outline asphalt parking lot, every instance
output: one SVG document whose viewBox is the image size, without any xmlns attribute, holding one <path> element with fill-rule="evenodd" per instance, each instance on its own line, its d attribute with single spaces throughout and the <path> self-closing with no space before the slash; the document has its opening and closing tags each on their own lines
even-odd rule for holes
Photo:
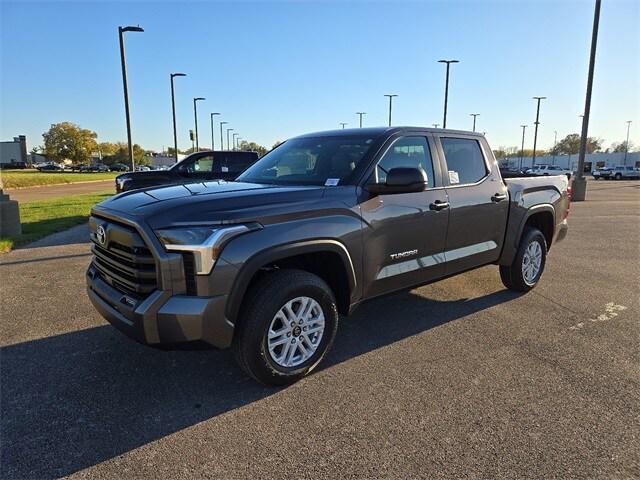
<svg viewBox="0 0 640 480">
<path fill-rule="evenodd" d="M 90 258 L 83 228 L 0 257 L 2 285 L 1 348 L 2 478 L 42 478 L 62 476 L 102 478 L 160 477 L 165 478 L 218 477 L 222 478 L 469 477 L 640 477 L 640 182 L 590 182 L 588 201 L 572 205 L 569 238 L 552 248 L 541 284 L 532 293 L 520 295 L 504 290 L 495 267 L 486 267 L 445 281 L 364 304 L 355 315 L 342 321 L 334 348 L 321 370 L 287 389 L 263 388 L 241 374 L 228 351 L 158 351 L 135 344 L 113 329 L 94 311 L 84 293 L 84 271 Z"/>
</svg>

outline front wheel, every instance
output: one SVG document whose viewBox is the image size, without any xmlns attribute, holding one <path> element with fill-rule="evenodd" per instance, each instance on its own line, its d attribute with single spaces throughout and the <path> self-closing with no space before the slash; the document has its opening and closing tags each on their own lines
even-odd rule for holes
<svg viewBox="0 0 640 480">
<path fill-rule="evenodd" d="M 622 180 L 622 175 L 618 173 L 618 174 L 615 175 L 615 180 Z"/>
<path fill-rule="evenodd" d="M 297 381 L 312 371 L 323 359 L 334 341 L 338 324 L 338 314 L 335 298 L 331 289 L 321 278 L 308 272 L 297 270 L 280 270 L 266 275 L 251 288 L 247 295 L 246 306 L 241 313 L 234 338 L 233 348 L 237 360 L 242 369 L 253 378 L 266 385 L 285 385 Z"/>
<path fill-rule="evenodd" d="M 547 248 L 545 238 L 541 231 L 535 228 L 527 227 L 524 232 L 514 260 L 510 266 L 500 266 L 500 274 L 502 282 L 508 289 L 523 292 L 527 292 L 536 286 L 543 272 L 546 261 Z"/>
</svg>

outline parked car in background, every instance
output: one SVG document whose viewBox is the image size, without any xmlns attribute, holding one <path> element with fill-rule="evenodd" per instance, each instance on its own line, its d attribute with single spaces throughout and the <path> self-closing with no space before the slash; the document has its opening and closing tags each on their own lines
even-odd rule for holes
<svg viewBox="0 0 640 480">
<path fill-rule="evenodd" d="M 572 170 L 564 169 L 555 165 L 546 165 L 537 165 L 530 169 L 526 170 L 526 173 L 533 175 L 543 176 L 554 175 L 566 175 L 569 179 L 573 174 Z"/>
<path fill-rule="evenodd" d="M 115 163 L 110 166 L 110 170 L 112 171 L 116 171 L 123 172 L 129 171 L 129 166 L 125 164 L 121 163 Z"/>
<path fill-rule="evenodd" d="M 37 168 L 38 171 L 45 172 L 59 172 L 64 171 L 64 167 L 58 164 L 54 163 L 48 163 Z"/>
<path fill-rule="evenodd" d="M 136 167 L 136 171 L 139 172 L 147 172 L 151 171 L 151 168 L 147 166 L 143 165 L 140 165 Z"/>
<path fill-rule="evenodd" d="M 632 179 L 640 179 L 640 170 L 632 166 L 617 166 L 613 167 L 605 167 L 597 169 L 591 173 L 595 180 L 603 179 L 608 180 L 615 179 L 613 180 Z"/>
<path fill-rule="evenodd" d="M 116 195 L 94 207 L 89 222 L 93 258 L 86 274 L 87 292 L 95 308 L 116 328 L 144 344 L 159 346 L 201 340 L 219 348 L 232 347 L 239 364 L 249 375 L 265 384 L 283 385 L 301 379 L 321 362 L 334 342 L 340 314 L 349 315 L 361 302 L 393 292 L 412 288 L 486 265 L 496 264 L 505 287 L 524 293 L 534 288 L 542 277 L 549 249 L 566 236 L 570 201 L 569 181 L 564 175 L 503 179 L 490 146 L 482 134 L 452 130 L 405 127 L 352 129 L 315 133 L 290 139 L 264 156 L 231 182 L 215 181 L 156 187 Z M 212 163 L 206 153 L 186 161 L 191 170 L 196 161 Z M 403 317 L 389 318 L 389 328 L 395 329 Z"/>
<path fill-rule="evenodd" d="M 192 182 L 199 182 L 219 179 L 224 180 L 233 180 L 243 171 L 258 160 L 257 152 L 243 151 L 205 151 L 194 153 L 166 170 L 142 171 L 125 173 L 116 177 L 116 189 L 118 193 L 131 190 L 170 184 L 182 184 Z"/>
<path fill-rule="evenodd" d="M 28 165 L 24 162 L 18 161 L 20 162 L 14 162 L 0 163 L 0 169 L 23 169 L 28 168 Z"/>
</svg>

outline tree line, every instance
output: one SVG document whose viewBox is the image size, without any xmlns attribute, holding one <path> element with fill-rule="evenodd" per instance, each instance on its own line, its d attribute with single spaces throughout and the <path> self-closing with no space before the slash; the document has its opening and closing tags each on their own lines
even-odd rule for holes
<svg viewBox="0 0 640 480">
<path fill-rule="evenodd" d="M 536 156 L 555 155 L 574 155 L 579 153 L 581 135 L 577 133 L 567 134 L 567 136 L 556 143 L 554 147 L 548 150 L 536 149 Z M 617 143 L 613 143 L 611 147 L 603 150 L 602 146 L 604 142 L 602 139 L 598 139 L 594 137 L 587 137 L 587 144 L 586 153 L 596 153 L 601 152 L 605 153 L 620 152 L 625 152 L 627 148 L 626 141 Z M 520 147 L 498 147 L 494 152 L 496 158 L 501 158 L 517 156 L 521 155 Z M 522 152 L 522 156 L 530 158 L 533 154 L 533 150 L 525 148 Z M 633 151 L 634 145 L 629 141 L 629 152 Z"/>
<path fill-rule="evenodd" d="M 88 164 L 94 155 L 98 154 L 104 164 L 111 165 L 118 163 L 128 164 L 129 160 L 128 144 L 124 142 L 97 142 L 97 132 L 83 128 L 76 124 L 68 122 L 53 124 L 43 135 L 43 146 L 33 148 L 30 152 L 43 154 L 47 159 L 56 162 L 62 162 L 68 160 L 75 164 Z M 149 152 L 137 144 L 133 144 L 134 161 L 138 165 L 149 165 Z M 260 157 L 270 151 L 263 146 L 256 143 L 243 140 L 240 144 L 240 149 L 256 151 Z M 182 154 L 188 154 L 193 153 L 195 149 L 177 150 Z M 169 156 L 174 154 L 174 149 L 170 147 L 167 152 Z M 276 142 L 272 148 L 276 147 L 280 142 Z"/>
</svg>

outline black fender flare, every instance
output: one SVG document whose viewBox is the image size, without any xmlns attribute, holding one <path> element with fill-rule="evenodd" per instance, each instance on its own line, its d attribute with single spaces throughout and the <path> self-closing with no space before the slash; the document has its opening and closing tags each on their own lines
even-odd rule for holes
<svg viewBox="0 0 640 480">
<path fill-rule="evenodd" d="M 248 259 L 241 267 L 233 283 L 226 305 L 226 319 L 235 324 L 244 297 L 250 282 L 254 275 L 262 266 L 285 258 L 304 254 L 326 252 L 337 253 L 342 260 L 348 280 L 350 295 L 356 289 L 357 281 L 354 266 L 350 255 L 345 245 L 335 239 L 318 239 L 289 243 L 276 246 L 260 251 Z"/>
</svg>

